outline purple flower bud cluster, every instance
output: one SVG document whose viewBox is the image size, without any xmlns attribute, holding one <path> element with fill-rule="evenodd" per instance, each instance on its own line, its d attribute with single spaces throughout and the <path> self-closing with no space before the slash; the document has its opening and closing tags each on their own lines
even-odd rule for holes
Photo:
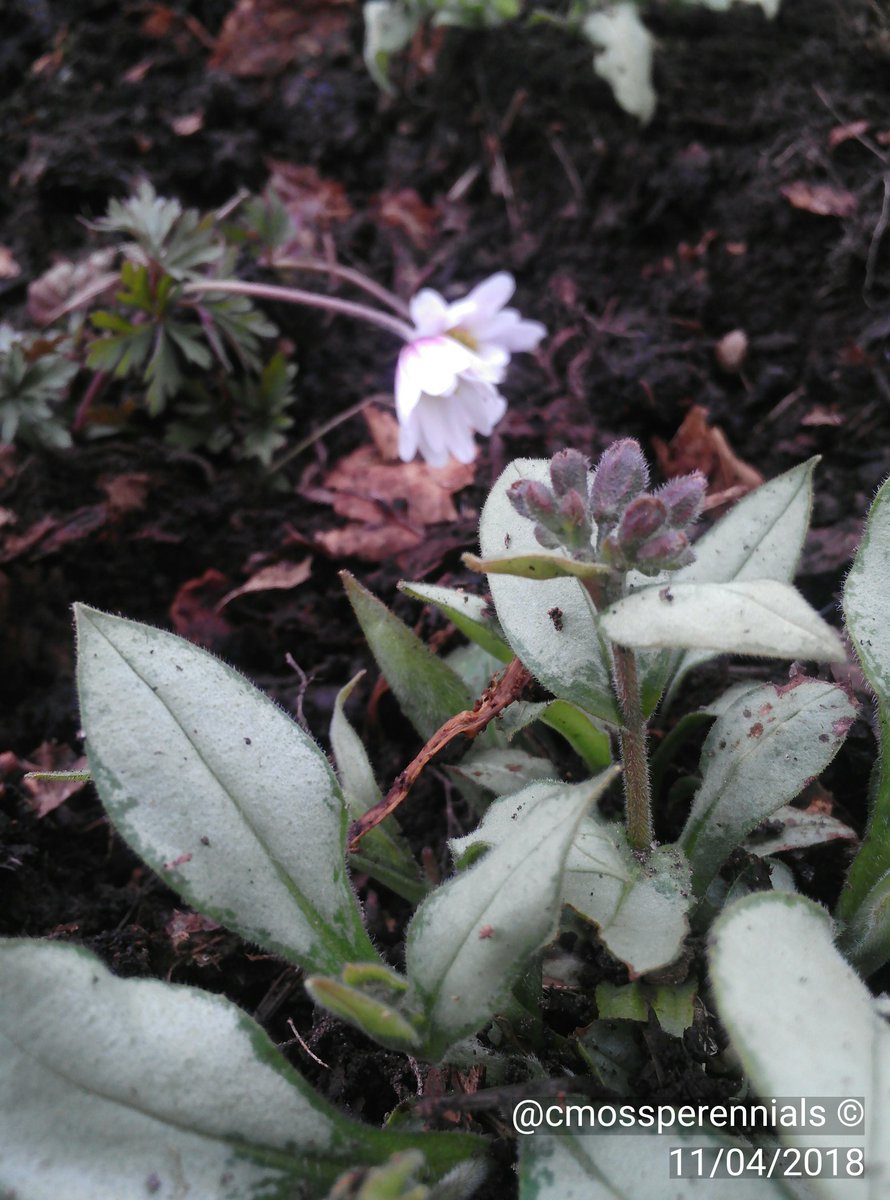
<svg viewBox="0 0 890 1200">
<path fill-rule="evenodd" d="M 563 548 L 580 561 L 594 561 L 595 552 L 592 542 L 593 529 L 590 516 L 587 489 L 588 460 L 576 450 L 563 450 L 554 455 L 550 465 L 551 487 L 529 480 L 517 480 L 509 489 L 508 496 L 516 511 L 535 522 L 535 537 L 541 545 L 549 549 Z"/>
<path fill-rule="evenodd" d="M 655 575 L 665 570 L 675 570 L 694 560 L 687 529 L 701 514 L 706 491 L 706 479 L 699 471 L 673 479 L 657 491 L 649 492 L 649 473 L 641 448 L 634 439 L 622 439 L 608 448 L 598 465 L 591 488 L 591 511 L 598 528 L 598 549 L 602 559 L 620 571 L 634 568 L 647 575 Z"/>
<path fill-rule="evenodd" d="M 688 529 L 702 511 L 707 481 L 699 471 L 674 479 L 650 493 L 648 468 L 639 444 L 634 439 L 620 439 L 604 452 L 588 489 L 588 460 L 576 450 L 559 451 L 550 462 L 551 488 L 531 480 L 518 480 L 507 493 L 516 511 L 535 522 L 535 537 L 547 549 L 561 548 L 580 561 L 603 561 L 619 572 L 634 568 L 649 576 L 681 567 L 694 560 Z M 594 527 L 598 533 L 593 545 Z"/>
</svg>

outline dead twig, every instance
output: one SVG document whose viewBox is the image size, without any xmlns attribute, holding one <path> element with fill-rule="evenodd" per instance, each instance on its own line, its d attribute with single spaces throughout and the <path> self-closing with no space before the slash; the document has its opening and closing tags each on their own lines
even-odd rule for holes
<svg viewBox="0 0 890 1200">
<path fill-rule="evenodd" d="M 426 766 L 455 739 L 461 736 L 472 742 L 507 706 L 519 699 L 533 679 L 520 660 L 515 659 L 504 672 L 494 677 L 472 709 L 456 714 L 437 730 L 409 765 L 398 775 L 386 796 L 353 823 L 349 832 L 349 853 L 355 853 L 362 838 L 396 810 L 404 800 Z"/>
</svg>

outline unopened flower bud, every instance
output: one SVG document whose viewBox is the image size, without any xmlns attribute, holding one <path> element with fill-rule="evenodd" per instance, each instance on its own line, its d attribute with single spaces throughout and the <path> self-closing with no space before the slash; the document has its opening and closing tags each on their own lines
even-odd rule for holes
<svg viewBox="0 0 890 1200">
<path fill-rule="evenodd" d="M 674 529 L 685 529 L 701 515 L 707 488 L 707 480 L 701 472 L 696 471 L 670 480 L 655 494 L 664 504 L 667 510 L 667 524 Z"/>
<path fill-rule="evenodd" d="M 558 510 L 561 517 L 566 525 L 578 528 L 587 526 L 589 530 L 589 519 L 586 506 L 579 492 L 572 488 L 565 493 L 559 501 Z"/>
<path fill-rule="evenodd" d="M 529 519 L 549 523 L 556 514 L 556 507 L 553 495 L 545 485 L 533 480 L 521 479 L 513 483 L 507 491 L 508 498 L 513 506 L 520 515 Z"/>
<path fill-rule="evenodd" d="M 558 549 L 562 548 L 562 540 L 558 535 L 548 528 L 539 524 L 534 527 L 534 535 L 539 544 L 546 549 Z"/>
<path fill-rule="evenodd" d="M 554 455 L 550 463 L 550 476 L 556 497 L 562 497 L 572 489 L 583 496 L 587 493 L 588 459 L 578 451 L 573 449 L 564 449 Z"/>
<path fill-rule="evenodd" d="M 625 506 L 647 488 L 649 480 L 648 468 L 639 444 L 633 439 L 621 439 L 611 445 L 604 453 L 596 469 L 590 492 L 591 512 L 594 520 L 601 526 L 612 526 L 618 521 Z"/>
<path fill-rule="evenodd" d="M 623 513 L 617 532 L 618 541 L 625 554 L 632 553 L 644 542 L 663 529 L 667 518 L 667 510 L 663 502 L 657 497 L 645 494 L 631 501 Z"/>
<path fill-rule="evenodd" d="M 695 556 L 689 544 L 689 539 L 683 531 L 672 529 L 666 529 L 650 538 L 634 551 L 634 566 L 643 573 L 653 575 L 665 570 L 675 570 L 693 561 Z"/>
</svg>

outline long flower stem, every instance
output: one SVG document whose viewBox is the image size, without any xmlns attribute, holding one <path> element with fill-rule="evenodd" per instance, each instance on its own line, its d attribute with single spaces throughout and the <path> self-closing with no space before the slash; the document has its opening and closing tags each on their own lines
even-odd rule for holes
<svg viewBox="0 0 890 1200">
<path fill-rule="evenodd" d="M 375 397 L 369 396 L 337 414 L 321 425 L 295 445 L 291 447 L 276 461 L 270 466 L 269 473 L 274 474 L 288 463 L 301 454 L 328 433 L 367 408 Z"/>
<path fill-rule="evenodd" d="M 289 259 L 285 258 L 273 260 L 270 265 L 277 270 L 288 270 L 323 273 L 342 280 L 364 290 L 399 315 L 406 318 L 410 316 L 408 307 L 399 297 L 358 270 L 333 262 L 318 260 Z"/>
<path fill-rule="evenodd" d="M 630 845 L 634 850 L 647 851 L 651 848 L 653 836 L 650 783 L 647 750 L 647 727 L 643 717 L 636 659 L 633 650 L 615 644 L 613 648 L 615 686 L 621 707 L 624 723 L 619 735 L 624 771 L 627 834 Z"/>
<path fill-rule="evenodd" d="M 363 304 L 335 297 L 331 297 L 299 289 L 267 284 L 242 282 L 237 280 L 204 280 L 190 282 L 184 285 L 183 292 L 189 294 L 220 293 L 236 294 L 317 308 L 337 314 L 357 318 L 384 329 L 405 341 L 410 341 L 414 336 L 414 331 L 408 323 L 395 316 Z"/>
</svg>

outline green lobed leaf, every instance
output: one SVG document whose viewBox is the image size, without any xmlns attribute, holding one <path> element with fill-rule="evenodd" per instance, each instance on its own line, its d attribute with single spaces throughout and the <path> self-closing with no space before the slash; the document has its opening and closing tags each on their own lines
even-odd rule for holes
<svg viewBox="0 0 890 1200">
<path fill-rule="evenodd" d="M 508 799 L 515 808 L 528 810 L 478 862 L 436 890 L 421 904 L 408 929 L 406 951 L 407 972 L 416 1005 L 423 1008 L 428 1022 L 424 1056 L 437 1061 L 453 1044 L 480 1029 L 508 998 L 511 987 L 532 955 L 555 934 L 561 905 L 562 879 L 566 856 L 583 813 L 617 774 L 612 769 L 581 785 L 535 783 Z"/>
<path fill-rule="evenodd" d="M 346 812 L 337 782 L 323 754 L 295 722 L 241 676 L 212 655 L 174 635 L 77 604 L 78 684 L 89 765 L 99 794 L 118 832 L 164 881 L 198 909 L 244 937 L 313 971 L 335 973 L 344 961 L 378 958 L 366 934 L 345 870 Z"/>
<path fill-rule="evenodd" d="M 702 781 L 679 842 L 692 864 L 694 889 L 701 896 L 727 856 L 754 828 L 790 801 L 831 762 L 856 716 L 856 706 L 841 687 L 820 680 L 798 677 L 783 687 L 767 684 L 743 692 L 712 726 L 702 749 Z"/>
<path fill-rule="evenodd" d="M 840 637 L 792 586 L 772 579 L 729 583 L 674 583 L 646 588 L 620 599 L 603 612 L 600 619 L 603 630 L 615 643 L 640 649 L 676 648 L 783 658 L 822 661 L 845 661 L 846 653 Z"/>
<path fill-rule="evenodd" d="M 886 1194 L 886 1180 L 890 1171 L 890 1027 L 863 982 L 837 951 L 832 942 L 832 923 L 826 911 L 805 898 L 788 893 L 758 892 L 729 907 L 717 921 L 711 935 L 710 976 L 719 1015 L 756 1093 L 762 1096 L 862 1098 L 865 1112 L 865 1178 L 860 1180 L 825 1178 L 811 1181 L 814 1193 L 825 1200 L 878 1200 Z M 780 1139 L 795 1147 L 826 1146 L 826 1135 L 793 1133 L 779 1129 Z M 831 1134 L 830 1142 L 837 1147 L 863 1146 L 863 1136 Z"/>
<path fill-rule="evenodd" d="M 487 578 L 501 627 L 515 653 L 543 685 L 560 698 L 567 700 L 594 716 L 619 725 L 620 718 L 612 690 L 610 653 L 599 633 L 595 610 L 581 582 L 574 578 L 533 581 L 495 573 Z M 519 459 L 511 463 L 498 478 L 483 508 L 480 523 L 480 541 L 483 558 L 498 558 L 504 554 L 546 556 L 547 552 L 536 542 L 533 523 L 519 516 L 506 496 L 511 483 L 523 478 L 549 483 L 549 463 L 542 459 Z"/>
<path fill-rule="evenodd" d="M 890 483 L 890 479 L 881 486 L 870 511 L 862 540 L 844 587 L 843 603 L 848 632 L 867 679 L 877 698 L 880 752 L 874 780 L 874 796 L 863 844 L 852 866 L 838 905 L 838 913 L 844 920 L 852 919 L 871 891 L 890 870 Z M 880 910 L 888 920 L 886 908 L 871 909 L 871 917 L 876 918 Z M 890 940 L 889 924 L 883 938 Z"/>
<path fill-rule="evenodd" d="M 114 977 L 94 955 L 75 946 L 20 939 L 0 940 L 0 1101 L 0 1193 L 21 1200 L 114 1200 L 151 1195 L 170 1200 L 188 1195 L 207 1200 L 319 1200 L 345 1166 L 383 1163 L 394 1151 L 422 1149 L 432 1177 L 440 1176 L 481 1149 L 480 1139 L 460 1134 L 384 1133 L 344 1117 L 318 1096 L 285 1060 L 261 1028 L 229 1000 L 197 989 L 153 980 L 124 980 Z"/>
</svg>

